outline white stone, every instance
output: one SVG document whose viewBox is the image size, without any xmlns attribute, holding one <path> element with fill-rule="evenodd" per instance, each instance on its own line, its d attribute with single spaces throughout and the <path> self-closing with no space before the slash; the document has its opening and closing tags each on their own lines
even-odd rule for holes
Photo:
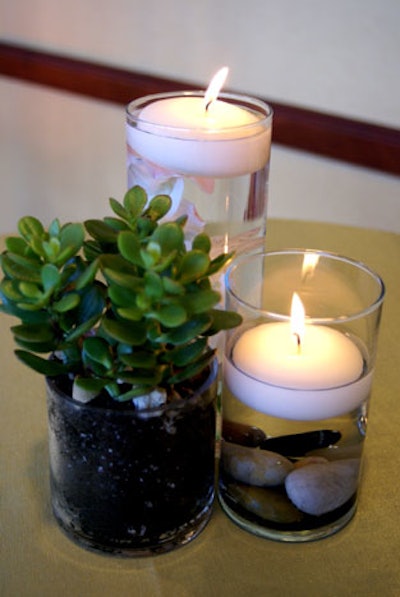
<svg viewBox="0 0 400 597">
<path fill-rule="evenodd" d="M 285 457 L 273 452 L 256 448 L 247 447 L 224 441 L 222 444 L 222 463 L 226 472 L 238 481 L 250 485 L 262 487 L 275 486 L 283 483 L 287 475 L 293 468 L 293 464 Z"/>
<path fill-rule="evenodd" d="M 334 510 L 349 500 L 356 491 L 360 465 L 360 459 L 354 458 L 323 463 L 312 463 L 294 470 L 287 475 L 285 482 L 285 486 L 288 497 L 299 510 L 308 514 L 318 516 Z"/>
</svg>

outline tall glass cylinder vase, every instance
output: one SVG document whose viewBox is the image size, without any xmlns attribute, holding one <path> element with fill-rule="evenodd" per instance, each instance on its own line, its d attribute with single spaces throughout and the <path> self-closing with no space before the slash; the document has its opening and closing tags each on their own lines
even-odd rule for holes
<svg viewBox="0 0 400 597">
<path fill-rule="evenodd" d="M 243 251 L 262 243 L 266 227 L 269 167 L 272 121 L 272 109 L 261 101 L 249 97 L 222 93 L 216 101 L 206 105 L 203 92 L 180 92 L 151 95 L 131 102 L 127 108 L 127 154 L 128 186 L 140 185 L 144 187 L 150 197 L 162 193 L 170 195 L 173 201 L 173 207 L 168 217 L 172 219 L 184 214 L 189 216 L 186 230 L 193 236 L 204 230 L 212 238 L 212 252 Z"/>
</svg>

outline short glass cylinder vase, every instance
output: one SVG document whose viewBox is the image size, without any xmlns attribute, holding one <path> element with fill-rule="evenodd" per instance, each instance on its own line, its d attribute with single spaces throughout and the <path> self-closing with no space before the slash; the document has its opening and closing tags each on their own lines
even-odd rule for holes
<svg viewBox="0 0 400 597">
<path fill-rule="evenodd" d="M 262 101 L 245 96 L 221 93 L 216 101 L 206 104 L 203 92 L 183 92 L 155 94 L 132 101 L 127 107 L 127 154 L 128 188 L 139 185 L 147 191 L 149 198 L 156 194 L 165 193 L 172 197 L 173 205 L 167 218 L 172 219 L 187 214 L 186 234 L 193 237 L 203 230 L 212 238 L 212 249 L 215 253 L 248 250 L 262 244 L 266 226 L 268 195 L 268 183 L 272 125 L 272 109 Z"/>
<path fill-rule="evenodd" d="M 192 540 L 203 530 L 211 515 L 214 493 L 215 467 L 215 409 L 217 382 L 217 366 L 215 362 L 206 381 L 191 397 L 157 407 L 135 410 L 125 407 L 115 408 L 100 408 L 74 401 L 58 387 L 54 379 L 47 378 L 51 498 L 53 511 L 57 521 L 69 537 L 85 547 L 121 556 L 144 556 L 167 552 Z"/>
<path fill-rule="evenodd" d="M 302 542 L 323 538 L 341 529 L 354 516 L 361 477 L 363 446 L 367 428 L 368 407 L 374 370 L 380 317 L 385 291 L 382 279 L 363 264 L 328 252 L 301 250 L 288 250 L 239 256 L 229 267 L 226 276 L 227 308 L 239 312 L 243 318 L 243 325 L 228 333 L 223 365 L 223 382 L 222 399 L 223 421 L 219 484 L 219 499 L 224 510 L 232 520 L 245 529 L 262 537 L 289 542 Z"/>
</svg>

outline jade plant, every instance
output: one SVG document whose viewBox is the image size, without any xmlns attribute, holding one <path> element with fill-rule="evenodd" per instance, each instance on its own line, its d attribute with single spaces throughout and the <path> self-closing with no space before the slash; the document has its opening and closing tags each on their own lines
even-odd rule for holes
<svg viewBox="0 0 400 597">
<path fill-rule="evenodd" d="M 188 246 L 185 236 L 185 215 L 169 222 L 165 217 L 171 208 L 171 199 L 165 195 L 157 195 L 149 201 L 144 189 L 137 186 L 127 192 L 122 203 L 110 198 L 112 216 L 78 223 L 61 224 L 57 218 L 47 228 L 34 216 L 23 217 L 18 224 L 19 236 L 8 237 L 0 263 L 4 275 L 0 285 L 0 310 L 15 317 L 20 321 L 11 328 L 18 349 L 14 352 L 22 362 L 43 375 L 70 380 L 72 398 L 86 402 L 101 394 L 120 402 L 157 395 L 164 401 L 179 396 L 179 389 L 185 381 L 187 387 L 207 369 L 216 354 L 209 341 L 210 336 L 237 325 L 240 319 L 237 314 L 219 308 L 220 294 L 212 286 L 211 277 L 223 268 L 232 255 L 223 253 L 215 258 L 210 257 L 211 241 L 205 233 L 198 234 Z"/>
</svg>

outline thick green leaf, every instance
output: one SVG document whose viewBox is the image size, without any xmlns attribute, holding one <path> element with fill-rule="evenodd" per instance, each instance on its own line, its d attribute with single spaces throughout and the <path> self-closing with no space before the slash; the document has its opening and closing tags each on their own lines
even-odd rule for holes
<svg viewBox="0 0 400 597">
<path fill-rule="evenodd" d="M 118 236 L 118 247 L 121 255 L 131 263 L 138 266 L 143 266 L 143 261 L 141 255 L 141 248 L 140 241 L 134 233 L 130 231 L 122 231 Z"/>
<path fill-rule="evenodd" d="M 161 277 L 156 273 L 151 271 L 147 271 L 144 276 L 144 283 L 145 281 L 144 291 L 147 296 L 155 300 L 160 300 L 164 295 L 164 288 Z"/>
<path fill-rule="evenodd" d="M 163 325 L 168 328 L 176 328 L 181 325 L 185 323 L 187 319 L 187 315 L 186 311 L 182 305 L 172 303 L 165 305 L 161 306 L 159 310 L 152 312 L 153 316 Z"/>
<path fill-rule="evenodd" d="M 148 369 L 152 369 L 156 366 L 157 362 L 156 356 L 154 352 L 148 352 L 141 350 L 136 350 L 129 354 L 121 354 L 120 359 L 124 364 L 130 367 L 137 368 Z"/>
<path fill-rule="evenodd" d="M 178 252 L 184 250 L 184 234 L 182 228 L 174 222 L 168 222 L 158 226 L 152 235 L 152 240 L 158 243 L 161 248 L 162 254 L 164 256 L 168 255 L 172 252 L 176 251 Z"/>
<path fill-rule="evenodd" d="M 176 281 L 166 276 L 162 276 L 162 282 L 165 290 L 167 294 L 179 296 L 185 293 L 185 288 L 183 285 Z"/>
<path fill-rule="evenodd" d="M 202 372 L 204 368 L 208 366 L 214 358 L 215 352 L 214 350 L 209 350 L 198 360 L 195 362 L 190 364 L 186 367 L 180 371 L 169 378 L 169 383 L 173 384 L 181 382 L 185 380 L 190 379 Z"/>
<path fill-rule="evenodd" d="M 109 199 L 110 206 L 113 212 L 118 216 L 124 220 L 128 220 L 129 218 L 129 214 L 127 210 L 122 206 L 120 202 L 119 202 L 113 198 Z"/>
<path fill-rule="evenodd" d="M 231 311 L 227 311 L 216 309 L 210 312 L 212 319 L 212 324 L 208 330 L 207 329 L 206 335 L 213 335 L 219 332 L 219 331 L 233 328 L 239 325 L 242 321 L 242 317 L 238 313 Z"/>
<path fill-rule="evenodd" d="M 21 255 L 26 255 L 27 251 L 29 247 L 24 239 L 19 237 L 8 237 L 5 242 L 6 249 L 10 252 L 15 253 Z"/>
<path fill-rule="evenodd" d="M 231 260 L 233 256 L 233 251 L 232 253 L 222 254 L 217 257 L 211 261 L 210 266 L 207 272 L 207 275 L 210 276 L 219 271 Z"/>
<path fill-rule="evenodd" d="M 172 203 L 171 198 L 167 195 L 157 195 L 151 199 L 148 207 L 145 212 L 145 213 L 151 220 L 156 221 L 160 219 L 167 214 L 171 207 Z"/>
<path fill-rule="evenodd" d="M 175 364 L 176 366 L 181 367 L 188 365 L 191 362 L 197 359 L 201 356 L 205 349 L 207 345 L 207 338 L 202 337 L 182 346 L 179 346 L 168 352 L 165 356 L 166 360 Z"/>
<path fill-rule="evenodd" d="M 146 325 L 142 322 L 137 322 L 130 325 L 127 321 L 122 321 L 105 318 L 102 322 L 102 328 L 108 336 L 117 341 L 136 346 L 143 344 L 145 342 L 147 335 Z"/>
<path fill-rule="evenodd" d="M 53 329 L 50 325 L 42 324 L 20 324 L 11 327 L 11 330 L 14 336 L 17 340 L 21 340 L 25 342 L 46 342 L 54 340 L 54 333 Z"/>
<path fill-rule="evenodd" d="M 107 370 L 111 369 L 113 366 L 113 360 L 109 345 L 104 339 L 97 337 L 89 337 L 84 340 L 83 345 L 83 349 L 82 354 L 85 361 L 88 357 L 92 361 L 101 365 Z"/>
<path fill-rule="evenodd" d="M 205 275 L 209 267 L 210 261 L 207 255 L 200 251 L 192 250 L 184 255 L 181 264 L 179 272 L 178 279 L 182 284 L 187 284 Z"/>
<path fill-rule="evenodd" d="M 102 221 L 100 220 L 92 219 L 85 221 L 84 225 L 88 233 L 95 239 L 103 243 L 112 244 L 117 242 L 118 233 L 111 227 Z"/>
<path fill-rule="evenodd" d="M 21 282 L 19 285 L 19 290 L 25 299 L 42 300 L 43 296 L 42 292 L 37 284 L 35 284 L 28 282 Z M 21 300 L 22 296 L 17 300 Z"/>
<path fill-rule="evenodd" d="M 210 238 L 207 234 L 203 233 L 199 233 L 193 240 L 192 245 L 192 249 L 201 251 L 208 254 L 210 252 L 211 248 L 211 242 Z"/>
<path fill-rule="evenodd" d="M 70 311 L 74 309 L 78 306 L 80 302 L 80 298 L 79 294 L 72 292 L 66 295 L 65 295 L 58 301 L 54 303 L 53 307 L 56 312 L 60 313 L 64 313 Z"/>
<path fill-rule="evenodd" d="M 118 307 L 123 307 L 128 308 L 136 304 L 136 293 L 131 291 L 130 289 L 115 284 L 111 284 L 108 289 L 108 295 L 114 305 Z"/>
<path fill-rule="evenodd" d="M 15 258 L 11 258 L 16 254 L 3 254 L 1 262 L 2 268 L 6 276 L 10 278 L 14 278 L 18 280 L 36 283 L 40 283 L 40 275 L 38 271 L 38 265 L 26 264 L 18 263 Z"/>
<path fill-rule="evenodd" d="M 183 299 L 183 303 L 185 307 L 189 313 L 194 314 L 201 313 L 207 311 L 213 307 L 219 302 L 221 297 L 218 292 L 210 289 L 211 290 L 198 290 L 197 292 L 187 293 Z"/>
<path fill-rule="evenodd" d="M 83 245 L 85 233 L 83 225 L 79 223 L 69 224 L 62 227 L 60 234 L 60 248 L 56 263 L 60 265 L 64 263 L 79 252 Z"/>
<path fill-rule="evenodd" d="M 142 291 L 144 287 L 144 282 L 142 278 L 129 274 L 108 268 L 105 268 L 104 272 L 103 272 L 106 278 L 110 283 L 114 283 L 122 287 L 129 289 L 135 293 Z"/>
<path fill-rule="evenodd" d="M 211 317 L 207 314 L 201 314 L 185 323 L 177 328 L 173 329 L 164 335 L 165 341 L 175 345 L 185 344 L 199 335 L 205 333 L 212 323 Z"/>
<path fill-rule="evenodd" d="M 45 264 L 42 268 L 40 273 L 43 286 L 46 293 L 52 292 L 55 288 L 59 285 L 61 277 L 57 267 L 53 264 Z"/>
<path fill-rule="evenodd" d="M 121 318 L 126 319 L 130 321 L 140 321 L 143 317 L 143 312 L 141 308 L 134 306 L 130 306 L 132 307 L 122 307 L 117 309 L 117 313 Z"/>
<path fill-rule="evenodd" d="M 30 216 L 26 216 L 19 220 L 18 229 L 22 237 L 23 237 L 29 242 L 34 237 L 38 237 L 45 238 L 45 231 L 43 226 L 41 222 L 37 218 Z"/>
<path fill-rule="evenodd" d="M 76 290 L 80 290 L 90 284 L 95 279 L 97 272 L 99 268 L 99 261 L 100 260 L 96 259 L 87 266 L 79 276 L 76 282 Z"/>
<path fill-rule="evenodd" d="M 19 360 L 37 372 L 42 374 L 46 376 L 54 376 L 66 373 L 68 372 L 69 368 L 68 366 L 57 361 L 48 360 L 23 350 L 16 350 L 15 354 Z"/>
<path fill-rule="evenodd" d="M 99 316 L 95 316 L 90 319 L 84 321 L 79 325 L 72 329 L 72 331 L 65 337 L 63 345 L 67 345 L 81 338 L 85 334 L 91 331 L 99 320 Z"/>
<path fill-rule="evenodd" d="M 129 213 L 130 218 L 137 219 L 141 214 L 148 201 L 147 195 L 143 188 L 139 186 L 134 186 L 126 192 L 123 202 L 125 208 Z"/>
</svg>

